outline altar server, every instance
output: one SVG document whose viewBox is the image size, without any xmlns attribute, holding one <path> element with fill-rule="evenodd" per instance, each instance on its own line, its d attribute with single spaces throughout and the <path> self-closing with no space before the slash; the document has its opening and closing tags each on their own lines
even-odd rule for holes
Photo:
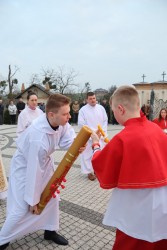
<svg viewBox="0 0 167 250">
<path fill-rule="evenodd" d="M 37 107 L 38 102 L 38 98 L 36 94 L 34 92 L 30 91 L 27 96 L 27 105 L 21 112 L 18 117 L 17 132 L 18 137 L 32 122 L 33 120 L 42 114 L 43 114 L 43 111 Z"/>
<path fill-rule="evenodd" d="M 152 121 L 155 123 L 167 134 L 167 110 L 164 108 L 162 108 L 159 113 L 159 114 L 158 118 L 156 118 Z"/>
<path fill-rule="evenodd" d="M 54 172 L 54 162 L 51 155 L 57 148 L 68 149 L 71 145 L 75 137 L 75 132 L 68 122 L 70 117 L 70 101 L 68 97 L 58 94 L 54 94 L 49 97 L 46 106 L 46 115 L 45 113 L 37 118 L 32 123 L 18 138 L 16 142 L 17 144 L 17 150 L 12 159 L 10 168 L 9 189 L 7 203 L 7 218 L 0 232 L 0 250 L 5 249 L 9 244 L 12 241 L 27 234 L 41 229 L 45 229 L 44 238 L 47 240 L 51 240 L 60 245 L 67 245 L 68 241 L 56 232 L 59 228 L 59 196 L 50 200 L 40 215 L 38 213 L 37 204 L 39 203 L 41 194 Z"/>
<path fill-rule="evenodd" d="M 98 125 L 101 125 L 102 128 L 107 135 L 107 132 L 108 118 L 105 110 L 103 106 L 98 104 L 97 103 L 95 94 L 92 92 L 88 92 L 87 95 L 87 104 L 84 106 L 79 110 L 78 123 L 79 127 L 86 125 L 94 131 L 98 130 Z M 92 181 L 96 179 L 96 177 L 93 170 L 91 161 L 92 155 L 92 150 L 91 146 L 92 144 L 92 140 L 90 139 L 87 144 L 86 149 L 81 155 L 81 171 L 83 174 L 87 174 L 89 179 Z M 100 144 L 102 148 L 105 144 L 103 140 L 100 140 Z"/>
<path fill-rule="evenodd" d="M 140 104 L 137 90 L 131 86 L 122 86 L 115 91 L 110 100 L 111 107 L 118 122 L 125 127 L 122 131 L 112 138 L 112 140 L 101 150 L 98 144 L 99 140 L 95 133 L 92 135 L 94 155 L 92 161 L 94 170 L 102 188 L 106 189 L 110 189 L 114 188 L 103 222 L 105 225 L 112 226 L 117 228 L 115 243 L 112 250 L 120 250 L 124 249 L 129 250 L 167 250 L 167 158 L 167 137 L 161 129 L 155 124 L 147 120 L 145 116 L 140 117 Z"/>
</svg>

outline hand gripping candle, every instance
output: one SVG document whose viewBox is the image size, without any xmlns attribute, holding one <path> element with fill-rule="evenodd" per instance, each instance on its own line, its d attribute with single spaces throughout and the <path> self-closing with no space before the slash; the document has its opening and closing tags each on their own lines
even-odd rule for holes
<svg viewBox="0 0 167 250">
<path fill-rule="evenodd" d="M 49 201 L 52 197 L 55 198 L 56 196 L 56 191 L 57 193 L 61 192 L 57 189 L 60 187 L 64 188 L 64 185 L 62 185 L 63 180 L 65 183 L 65 177 L 74 162 L 78 156 L 79 154 L 79 149 L 85 145 L 89 139 L 92 133 L 92 130 L 86 126 L 83 126 L 74 140 L 74 141 L 68 150 L 60 163 L 54 173 L 44 190 L 41 195 L 39 204 L 37 205 L 38 207 L 39 214 L 41 213 Z"/>
</svg>

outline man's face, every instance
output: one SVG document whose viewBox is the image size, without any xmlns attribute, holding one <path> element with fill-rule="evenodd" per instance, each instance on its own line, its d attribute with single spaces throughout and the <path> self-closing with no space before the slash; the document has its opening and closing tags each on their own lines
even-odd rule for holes
<svg viewBox="0 0 167 250">
<path fill-rule="evenodd" d="M 96 104 L 96 96 L 94 95 L 92 96 L 88 96 L 87 101 L 88 104 L 92 106 L 95 106 Z"/>
<path fill-rule="evenodd" d="M 59 109 L 57 113 L 51 112 L 48 113 L 48 116 L 50 124 L 54 127 L 59 126 L 59 125 L 63 126 L 68 122 L 71 117 L 70 112 L 70 107 L 69 105 L 65 105 L 60 108 Z"/>
</svg>

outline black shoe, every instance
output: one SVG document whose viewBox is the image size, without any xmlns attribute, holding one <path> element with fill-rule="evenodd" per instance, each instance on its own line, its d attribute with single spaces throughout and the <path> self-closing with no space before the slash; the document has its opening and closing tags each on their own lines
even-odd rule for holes
<svg viewBox="0 0 167 250">
<path fill-rule="evenodd" d="M 59 245 L 68 245 L 68 241 L 62 236 L 58 234 L 54 231 L 45 230 L 44 235 L 44 239 L 47 240 L 51 240 Z"/>
<path fill-rule="evenodd" d="M 2 250 L 6 249 L 9 245 L 9 243 L 7 243 L 5 244 L 0 246 L 0 250 Z"/>
</svg>

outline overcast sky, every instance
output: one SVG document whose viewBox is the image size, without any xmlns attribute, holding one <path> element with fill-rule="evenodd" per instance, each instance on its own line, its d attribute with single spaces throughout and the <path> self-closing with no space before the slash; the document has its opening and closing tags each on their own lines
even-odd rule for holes
<svg viewBox="0 0 167 250">
<path fill-rule="evenodd" d="M 13 68 L 16 64 L 20 69 L 16 76 L 20 83 L 24 83 L 28 85 L 33 74 L 42 74 L 41 69 L 55 69 L 64 66 L 66 72 L 73 68 L 78 74 L 76 82 L 83 86 L 85 82 L 90 82 L 93 91 L 97 88 L 108 88 L 113 85 L 131 84 L 142 81 L 143 72 L 146 76 L 145 81 L 150 82 L 161 80 L 163 71 L 167 72 L 167 0 L 0 0 L 0 78 L 7 78 L 9 63 Z"/>
</svg>

